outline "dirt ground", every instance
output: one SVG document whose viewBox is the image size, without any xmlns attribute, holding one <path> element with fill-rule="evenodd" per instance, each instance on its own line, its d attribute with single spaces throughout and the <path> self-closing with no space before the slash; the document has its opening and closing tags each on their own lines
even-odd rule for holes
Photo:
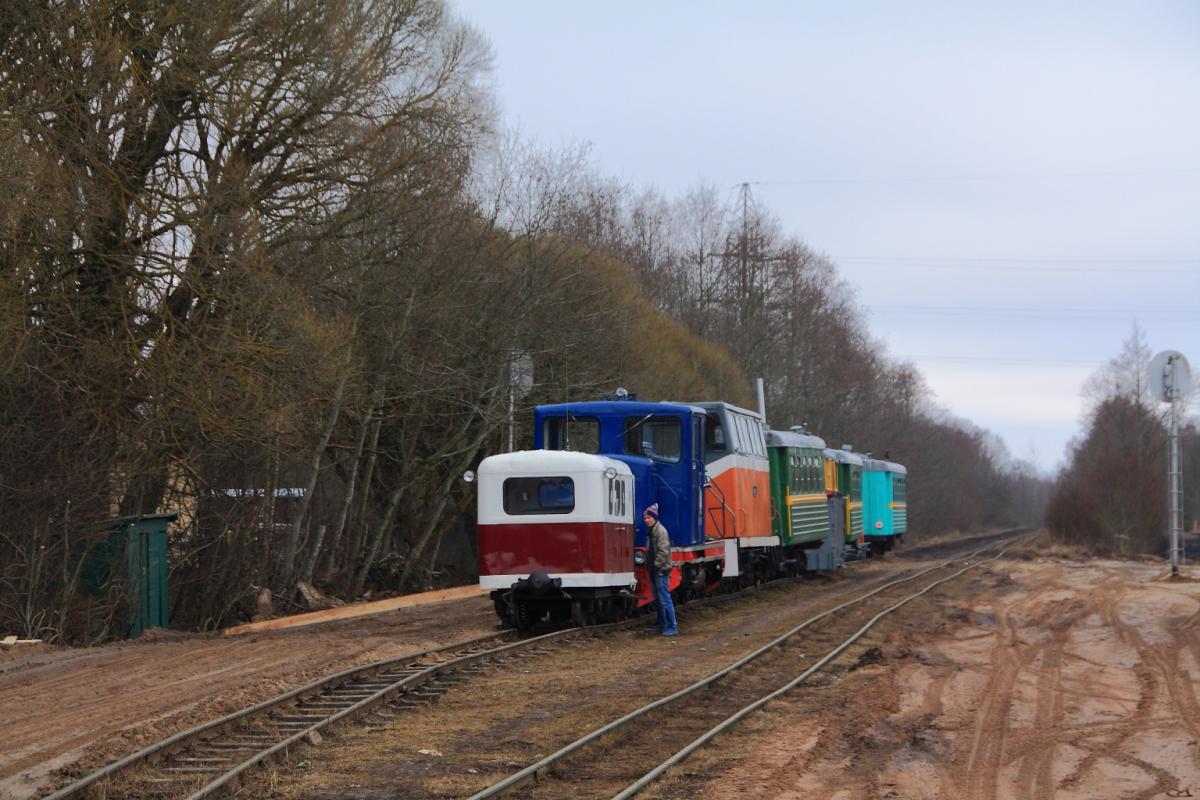
<svg viewBox="0 0 1200 800">
<path fill-rule="evenodd" d="M 673 638 L 654 636 L 652 626 L 583 640 L 485 673 L 456 689 L 423 713 L 406 713 L 392 723 L 375 727 L 355 725 L 329 736 L 319 747 L 304 747 L 292 753 L 290 765 L 270 773 L 247 791 L 248 796 L 317 800 L 397 800 L 464 797 L 555 750 L 601 722 L 622 716 L 650 699 L 676 691 L 768 642 L 809 616 L 860 594 L 898 574 L 929 566 L 895 559 L 856 565 L 833 576 L 762 590 L 717 606 L 680 609 L 680 636 Z M 535 796 L 523 788 L 515 797 Z M 579 797 L 568 786 L 566 797 Z"/>
<path fill-rule="evenodd" d="M 664 798 L 872 798 L 1200 798 L 1200 568 L 1187 567 L 1184 580 L 1168 581 L 1161 563 L 1087 560 L 1052 550 L 1001 561 L 964 577 L 892 616 L 840 660 L 835 670 L 755 716 L 686 761 L 645 796 Z M 269 771 L 250 796 L 309 798 L 459 797 L 544 755 L 590 726 L 637 706 L 640 696 L 695 679 L 771 638 L 796 618 L 861 592 L 866 584 L 915 565 L 900 554 L 789 589 L 684 616 L 678 641 L 633 633 L 582 642 L 473 681 L 443 698 L 430 715 L 384 727 L 347 729 L 295 755 L 292 767 Z M 0 704 L 7 722 L 0 730 L 0 798 L 29 798 L 62 763 L 79 773 L 181 729 L 278 693 L 336 669 L 485 633 L 497 627 L 489 605 L 483 598 L 310 628 L 234 639 L 160 633 L 156 640 L 83 650 L 47 650 L 0 659 Z M 493 725 L 498 718 L 510 721 L 499 738 Z M 946 557 L 934 547 L 925 556 Z"/>
<path fill-rule="evenodd" d="M 4 722 L 0 727 L 0 799 L 17 800 L 34 796 L 57 770 L 67 764 L 79 775 L 169 735 L 286 691 L 339 669 L 448 643 L 498 630 L 497 620 L 486 596 L 276 633 L 231 637 L 153 631 L 138 641 L 86 649 L 50 648 L 11 651 L 0 659 L 0 701 Z"/>
<path fill-rule="evenodd" d="M 1153 798 L 1200 797 L 1200 568 L 1186 568 L 1187 578 L 1169 580 L 1161 563 L 1046 560 L 1005 563 L 994 570 L 1002 579 L 972 583 L 945 598 L 936 622 L 927 626 L 909 616 L 876 640 L 868 663 L 842 676 L 822 708 L 777 708 L 735 747 L 744 756 L 701 794 L 708 800 L 743 798 L 858 800 L 868 798 L 983 800 Z"/>
<path fill-rule="evenodd" d="M 1012 800 L 1200 797 L 1200 568 L 1185 568 L 1186 578 L 1168 581 L 1162 563 L 1083 559 L 1055 549 L 997 561 L 903 608 L 842 657 L 836 667 L 695 754 L 642 796 L 649 798 L 878 800 Z M 583 644 L 477 680 L 444 698 L 430 713 L 381 727 L 347 731 L 294 755 L 292 766 L 273 771 L 251 794 L 291 800 L 360 800 L 465 796 L 552 751 L 586 731 L 639 705 L 639 695 L 659 696 L 756 647 L 796 615 L 833 604 L 865 587 L 834 581 L 822 587 L 805 586 L 682 621 L 678 641 L 631 633 Z M 518 791 L 521 796 L 545 795 L 539 785 Z M 610 754 L 601 751 L 588 757 L 603 762 Z"/>
<path fill-rule="evenodd" d="M 406 609 L 381 615 L 277 632 L 228 637 L 153 630 L 137 641 L 92 648 L 27 647 L 0 651 L 0 705 L 5 723 L 0 726 L 0 800 L 24 800 L 181 730 L 266 699 L 340 669 L 480 635 L 498 629 L 490 601 L 483 597 Z M 925 548 L 935 552 L 948 545 L 935 542 Z"/>
</svg>

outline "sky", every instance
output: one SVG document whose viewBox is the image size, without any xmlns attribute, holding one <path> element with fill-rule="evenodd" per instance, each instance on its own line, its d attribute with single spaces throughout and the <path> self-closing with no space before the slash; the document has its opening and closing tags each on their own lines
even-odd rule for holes
<svg viewBox="0 0 1200 800">
<path fill-rule="evenodd" d="M 1001 435 L 1015 457 L 1031 459 L 1047 472 L 1062 463 L 1067 442 L 1080 432 L 1083 381 L 1119 350 L 1137 322 L 1153 350 L 1178 349 L 1200 374 L 1200 3 L 1196 2 L 805 2 L 553 2 L 546 0 L 450 0 L 451 9 L 490 40 L 494 55 L 494 82 L 504 124 L 549 147 L 588 143 L 596 169 L 637 189 L 653 186 L 673 198 L 706 181 L 735 195 L 741 183 L 781 220 L 784 231 L 833 259 L 867 311 L 868 326 L 893 357 L 915 362 L 943 407 Z"/>
</svg>

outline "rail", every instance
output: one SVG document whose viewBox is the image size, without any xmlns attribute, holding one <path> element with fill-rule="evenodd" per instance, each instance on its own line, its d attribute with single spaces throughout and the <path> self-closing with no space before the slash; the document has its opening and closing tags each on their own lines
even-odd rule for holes
<svg viewBox="0 0 1200 800">
<path fill-rule="evenodd" d="M 973 558 L 987 548 L 981 548 L 965 556 L 952 559 L 905 577 L 885 583 L 866 593 L 824 611 L 806 620 L 772 641 L 714 673 L 665 697 L 653 701 L 580 737 L 557 751 L 471 796 L 470 800 L 484 800 L 500 796 L 545 773 L 552 767 L 596 741 L 655 711 L 708 687 L 779 647 L 809 627 L 845 609 L 863 602 L 893 587 L 916 580 L 931 573 Z M 769 696 L 774 697 L 796 685 L 835 658 L 881 619 L 917 597 L 979 565 L 983 561 L 967 566 L 950 576 L 933 583 L 877 615 L 871 621 L 784 689 Z M 672 757 L 671 764 L 681 759 L 719 732 L 711 732 Z M 749 710 L 743 709 L 738 719 L 770 700 L 764 700 Z M 656 776 L 671 765 L 667 764 L 650 771 Z M 639 781 L 635 786 L 634 793 L 647 785 Z M 737 721 L 726 720 L 721 730 Z M 993 557 L 998 559 L 1005 550 Z"/>
</svg>

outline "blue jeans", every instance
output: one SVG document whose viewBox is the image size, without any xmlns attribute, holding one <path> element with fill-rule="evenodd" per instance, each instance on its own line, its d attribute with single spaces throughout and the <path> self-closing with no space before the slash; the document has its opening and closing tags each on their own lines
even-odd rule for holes
<svg viewBox="0 0 1200 800">
<path fill-rule="evenodd" d="M 655 573 L 651 582 L 653 588 L 657 610 L 657 629 L 660 634 L 671 635 L 677 634 L 677 626 L 674 607 L 669 588 L 669 573 Z"/>
</svg>

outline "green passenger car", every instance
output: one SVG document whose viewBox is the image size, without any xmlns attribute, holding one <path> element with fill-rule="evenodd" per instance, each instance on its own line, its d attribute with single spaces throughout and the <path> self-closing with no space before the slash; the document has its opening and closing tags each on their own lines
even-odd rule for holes
<svg viewBox="0 0 1200 800">
<path fill-rule="evenodd" d="M 807 433 L 797 426 L 790 431 L 767 431 L 772 501 L 772 532 L 783 546 L 800 545 L 819 545 L 827 536 L 830 524 L 823 459 L 826 444 L 821 438 Z"/>
<path fill-rule="evenodd" d="M 824 451 L 828 472 L 833 479 L 829 486 L 846 497 L 845 509 L 846 517 L 844 527 L 846 543 L 857 545 L 864 542 L 862 473 L 864 461 L 860 455 L 848 449 L 844 448 L 839 450 L 829 449 Z"/>
</svg>

